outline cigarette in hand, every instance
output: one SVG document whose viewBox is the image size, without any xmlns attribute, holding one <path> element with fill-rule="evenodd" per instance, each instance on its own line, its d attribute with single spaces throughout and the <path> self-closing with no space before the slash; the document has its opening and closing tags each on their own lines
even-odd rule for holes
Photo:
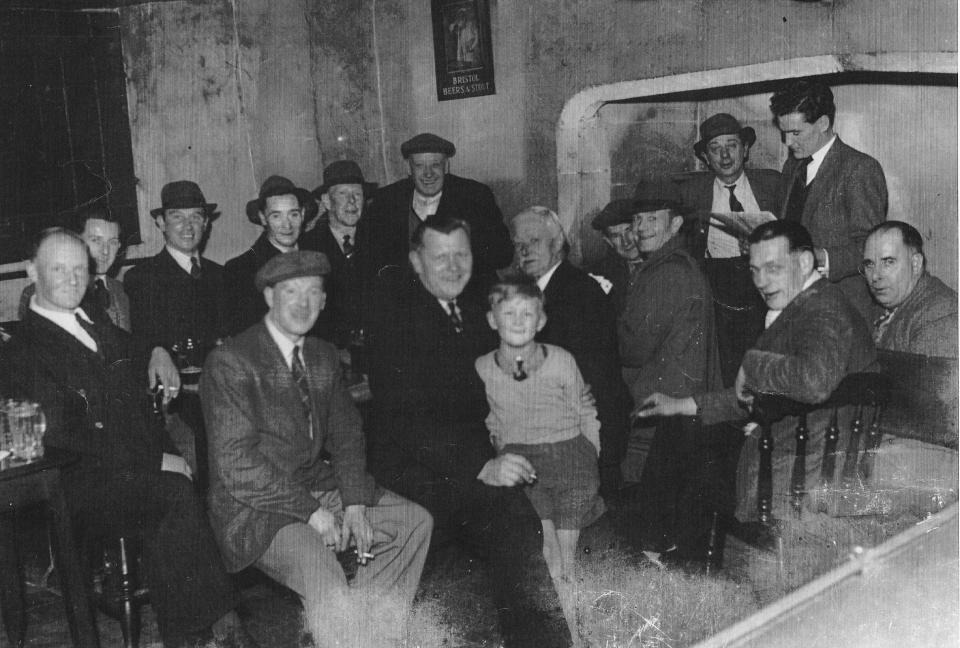
<svg viewBox="0 0 960 648">
<path fill-rule="evenodd" d="M 358 552 L 358 562 L 367 560 L 371 560 L 375 558 L 374 554 L 366 552 L 361 552 L 363 553 Z"/>
</svg>

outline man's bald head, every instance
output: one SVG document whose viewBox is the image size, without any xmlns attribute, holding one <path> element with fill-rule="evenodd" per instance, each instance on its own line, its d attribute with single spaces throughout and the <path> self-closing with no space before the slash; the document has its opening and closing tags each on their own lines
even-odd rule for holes
<svg viewBox="0 0 960 648">
<path fill-rule="evenodd" d="M 36 302 L 39 307 L 62 312 L 71 312 L 79 306 L 85 293 L 90 277 L 91 261 L 86 244 L 80 236 L 66 229 L 57 228 L 44 231 L 38 240 L 32 257 L 27 266 L 27 274 L 36 285 Z"/>
</svg>

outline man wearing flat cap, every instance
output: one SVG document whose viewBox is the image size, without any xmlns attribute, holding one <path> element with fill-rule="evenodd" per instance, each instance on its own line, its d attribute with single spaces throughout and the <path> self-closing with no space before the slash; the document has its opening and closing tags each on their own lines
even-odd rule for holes
<svg viewBox="0 0 960 648">
<path fill-rule="evenodd" d="M 307 627 L 318 647 L 394 645 L 402 638 L 403 619 L 418 585 L 432 530 L 432 518 L 423 508 L 377 486 L 366 468 L 366 448 L 359 415 L 343 381 L 336 348 L 318 338 L 307 336 L 325 302 L 324 282 L 331 269 L 326 256 L 314 251 L 295 251 L 275 256 L 258 271 L 255 282 L 269 308 L 265 318 L 210 353 L 201 382 L 201 396 L 208 432 L 211 468 L 210 519 L 228 570 L 234 573 L 252 565 L 297 593 L 303 602 Z M 358 572 L 350 585 L 336 555 L 354 547 Z M 386 633 L 371 637 L 364 632 Z"/>
<path fill-rule="evenodd" d="M 685 206 L 698 212 L 686 227 L 691 253 L 703 264 L 713 292 L 721 372 L 725 387 L 733 385 L 743 355 L 763 330 L 763 315 L 766 309 L 752 283 L 747 258 L 737 237 L 717 227 L 718 222 L 709 218 L 708 213 L 777 211 L 780 175 L 776 170 L 744 168 L 757 135 L 752 127 L 743 127 L 733 116 L 726 113 L 718 113 L 705 120 L 700 127 L 700 138 L 694 145 L 695 154 L 709 168 L 709 173 L 695 174 L 680 185 Z"/>
<path fill-rule="evenodd" d="M 382 274 L 387 267 L 406 268 L 411 236 L 419 224 L 431 215 L 451 216 L 463 220 L 470 226 L 474 264 L 472 288 L 482 292 L 495 277 L 495 271 L 510 264 L 513 256 L 513 248 L 502 214 L 490 189 L 484 184 L 449 173 L 449 159 L 457 153 L 454 145 L 447 140 L 429 133 L 422 133 L 403 143 L 400 150 L 409 167 L 409 177 L 379 189 L 373 196 L 368 215 L 371 231 L 373 274 Z"/>
<path fill-rule="evenodd" d="M 667 390 L 675 394 L 691 395 L 704 386 L 719 385 L 712 298 L 709 285 L 697 261 L 689 254 L 679 233 L 686 212 L 676 184 L 665 176 L 639 183 L 635 196 L 634 237 L 643 261 L 631 277 L 618 323 L 619 352 L 624 380 L 636 406 L 653 392 Z M 638 518 L 624 529 L 632 543 L 652 557 L 667 553 L 693 559 L 705 554 L 710 504 L 701 496 L 709 490 L 704 487 L 708 440 L 694 416 L 655 422 L 651 447 L 640 476 Z M 631 445 L 638 439 L 648 438 L 650 430 L 635 425 L 628 447 L 624 478 L 630 478 Z"/>
<path fill-rule="evenodd" d="M 358 164 L 351 160 L 339 160 L 328 165 L 323 172 L 323 184 L 314 191 L 314 196 L 319 199 L 326 212 L 315 227 L 301 237 L 300 248 L 323 252 L 330 262 L 331 271 L 326 280 L 328 300 L 320 320 L 322 335 L 342 350 L 362 341 L 362 310 L 366 283 L 361 273 L 368 248 L 368 231 L 364 211 L 367 199 L 376 187 L 375 183 L 366 182 Z"/>
<path fill-rule="evenodd" d="M 640 254 L 637 248 L 633 230 L 633 217 L 636 212 L 633 199 L 618 199 L 607 204 L 594 218 L 591 223 L 592 228 L 600 232 L 608 248 L 606 255 L 588 269 L 591 275 L 603 278 L 610 283 L 608 292 L 615 311 L 618 315 L 623 306 L 624 295 L 632 272 L 641 261 Z"/>
<path fill-rule="evenodd" d="M 263 232 L 249 249 L 226 263 L 225 269 L 232 296 L 233 315 L 230 326 L 231 333 L 239 333 L 261 319 L 267 310 L 261 294 L 254 285 L 255 274 L 265 263 L 278 254 L 298 249 L 298 242 L 303 226 L 317 215 L 318 208 L 312 195 L 308 190 L 297 187 L 294 183 L 285 177 L 274 175 L 263 181 L 258 197 L 248 202 L 246 206 L 246 215 L 250 221 L 263 227 Z"/>
</svg>

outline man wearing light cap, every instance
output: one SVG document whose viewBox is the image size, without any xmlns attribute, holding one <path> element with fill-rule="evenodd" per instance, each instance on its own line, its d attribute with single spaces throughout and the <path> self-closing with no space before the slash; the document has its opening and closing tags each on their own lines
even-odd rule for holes
<svg viewBox="0 0 960 648">
<path fill-rule="evenodd" d="M 474 265 L 474 287 L 481 289 L 494 278 L 494 271 L 511 264 L 513 248 L 502 214 L 490 189 L 484 184 L 449 173 L 449 159 L 455 155 L 457 149 L 450 141 L 429 133 L 422 133 L 403 143 L 400 150 L 409 168 L 409 177 L 382 188 L 374 194 L 369 211 L 373 248 L 371 260 L 377 267 L 373 269 L 375 275 L 388 266 L 406 267 L 411 237 L 417 226 L 431 215 L 451 216 L 465 221 L 471 228 Z"/>
<path fill-rule="evenodd" d="M 680 188 L 685 206 L 700 213 L 690 222 L 689 245 L 694 258 L 701 259 L 713 293 L 722 378 L 726 386 L 733 385 L 743 355 L 763 330 L 763 315 L 766 309 L 753 286 L 746 256 L 737 237 L 722 230 L 708 217 L 709 213 L 777 211 L 780 173 L 769 169 L 745 169 L 751 147 L 757 141 L 753 127 L 744 127 L 732 116 L 726 113 L 718 113 L 705 120 L 700 127 L 700 140 L 694 144 L 694 152 L 711 172 L 691 176 Z"/>
<path fill-rule="evenodd" d="M 266 179 L 261 186 L 258 197 L 247 202 L 246 213 L 248 220 L 263 227 L 263 232 L 249 249 L 226 263 L 225 270 L 232 297 L 233 316 L 231 326 L 231 333 L 239 333 L 262 318 L 267 310 L 260 291 L 254 286 L 254 275 L 265 263 L 278 254 L 298 249 L 298 242 L 303 226 L 316 216 L 318 208 L 312 195 L 308 190 L 297 187 L 294 183 L 285 177 L 274 175 Z"/>
<path fill-rule="evenodd" d="M 255 281 L 270 309 L 262 321 L 229 340 L 209 355 L 201 383 L 201 395 L 209 440 L 211 470 L 210 517 L 228 571 L 236 572 L 252 565 L 299 594 L 304 604 L 306 624 L 317 646 L 397 645 L 402 637 L 403 620 L 419 583 L 432 529 L 432 518 L 423 508 L 377 486 L 366 470 L 366 448 L 359 415 L 342 379 L 337 352 L 333 345 L 307 335 L 325 303 L 324 281 L 331 268 L 326 256 L 314 251 L 295 251 L 275 256 L 258 271 Z M 349 586 L 336 554 L 356 548 L 357 575 Z"/>
</svg>

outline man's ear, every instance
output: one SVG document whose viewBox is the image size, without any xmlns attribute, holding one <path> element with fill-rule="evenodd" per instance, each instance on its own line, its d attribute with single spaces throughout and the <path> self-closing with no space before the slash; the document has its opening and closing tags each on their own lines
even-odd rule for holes
<svg viewBox="0 0 960 648">
<path fill-rule="evenodd" d="M 323 207 L 326 212 L 331 212 L 331 205 L 328 194 L 325 193 L 320 196 L 320 201 Z"/>
<path fill-rule="evenodd" d="M 746 144 L 743 144 L 744 154 L 743 158 L 744 164 L 749 160 L 749 157 L 751 146 Z"/>
<path fill-rule="evenodd" d="M 547 322 L 547 315 L 545 311 L 541 307 L 541 312 L 537 328 L 537 332 L 540 332 L 545 326 Z"/>
<path fill-rule="evenodd" d="M 825 133 L 829 130 L 831 125 L 829 117 L 826 115 L 821 115 L 814 123 L 818 129 L 821 133 Z"/>
<path fill-rule="evenodd" d="M 258 219 L 261 225 L 265 228 L 267 227 L 267 221 L 266 217 L 262 211 L 261 211 L 259 212 L 258 213 Z"/>
<path fill-rule="evenodd" d="M 409 260 L 416 274 L 418 275 L 422 274 L 423 267 L 422 262 L 417 251 L 412 249 L 408 254 Z"/>
<path fill-rule="evenodd" d="M 811 250 L 802 250 L 799 257 L 799 261 L 802 274 L 806 277 L 813 271 L 816 266 L 816 258 L 815 253 Z"/>
<path fill-rule="evenodd" d="M 26 270 L 28 277 L 32 283 L 36 283 L 38 278 L 38 273 L 34 261 L 27 261 Z"/>
<path fill-rule="evenodd" d="M 161 214 L 153 218 L 156 227 L 162 231 L 164 227 L 164 216 L 165 215 Z"/>
<path fill-rule="evenodd" d="M 270 286 L 266 286 L 263 291 L 263 295 L 268 308 L 272 307 L 274 287 Z"/>
<path fill-rule="evenodd" d="M 492 310 L 491 310 L 486 313 L 487 321 L 492 330 L 497 330 L 496 320 L 495 319 L 494 314 Z"/>
<path fill-rule="evenodd" d="M 923 270 L 923 255 L 918 252 L 911 253 L 910 263 L 911 261 L 911 268 L 914 274 L 917 275 L 921 274 Z"/>
<path fill-rule="evenodd" d="M 614 245 L 606 235 L 602 235 L 602 239 L 611 249 L 616 250 L 616 248 Z"/>
<path fill-rule="evenodd" d="M 680 230 L 683 224 L 684 220 L 683 216 L 679 215 L 676 215 L 671 218 L 670 227 L 671 237 L 676 235 Z"/>
</svg>

